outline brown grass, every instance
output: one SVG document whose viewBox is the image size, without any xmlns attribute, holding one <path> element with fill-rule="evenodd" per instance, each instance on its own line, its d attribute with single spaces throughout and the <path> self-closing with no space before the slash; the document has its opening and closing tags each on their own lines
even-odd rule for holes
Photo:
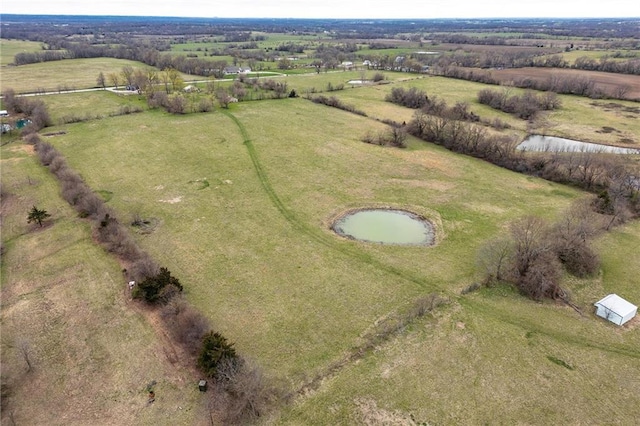
<svg viewBox="0 0 640 426">
<path fill-rule="evenodd" d="M 640 99 L 640 76 L 594 71 L 588 71 L 568 69 L 548 68 L 516 68 L 491 71 L 492 76 L 498 79 L 503 83 L 524 78 L 531 78 L 541 81 L 545 81 L 553 76 L 577 78 L 587 78 L 593 81 L 597 87 L 603 90 L 607 93 L 614 93 L 615 89 L 624 86 L 628 86 L 629 90 L 626 96 L 630 99 Z"/>
</svg>

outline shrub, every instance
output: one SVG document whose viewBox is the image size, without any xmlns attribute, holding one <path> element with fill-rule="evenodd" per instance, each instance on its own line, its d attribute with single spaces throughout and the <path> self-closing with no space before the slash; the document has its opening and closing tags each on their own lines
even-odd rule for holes
<svg viewBox="0 0 640 426">
<path fill-rule="evenodd" d="M 228 343 L 226 338 L 217 332 L 211 331 L 202 338 L 202 346 L 197 363 L 199 368 L 209 377 L 214 378 L 217 376 L 218 369 L 224 361 L 233 363 L 238 358 L 232 343 Z"/>
<path fill-rule="evenodd" d="M 178 343 L 192 356 L 196 357 L 201 349 L 204 336 L 210 329 L 208 319 L 193 308 L 181 297 L 173 297 L 171 301 L 162 308 L 161 317 L 172 339 Z"/>
<path fill-rule="evenodd" d="M 243 359 L 223 360 L 218 367 L 216 392 L 212 392 L 212 398 L 223 424 L 228 425 L 243 425 L 252 424 L 260 418 L 265 416 L 270 409 L 286 398 L 285 392 L 280 388 L 272 384 L 264 375 L 259 367 Z"/>
<path fill-rule="evenodd" d="M 351 105 L 344 104 L 340 99 L 334 96 L 329 97 L 322 95 L 317 96 L 309 98 L 315 103 L 323 104 L 329 106 L 333 107 L 356 114 L 363 116 L 367 116 L 365 112 L 358 109 Z"/>
<path fill-rule="evenodd" d="M 148 254 L 144 252 L 140 252 L 138 255 L 128 260 L 132 261 L 127 272 L 129 279 L 138 282 L 143 281 L 148 278 L 157 275 L 159 271 L 159 267 Z"/>
<path fill-rule="evenodd" d="M 172 276 L 167 268 L 161 267 L 157 275 L 149 277 L 142 281 L 134 288 L 133 297 L 136 298 L 142 298 L 148 303 L 152 304 L 157 303 L 167 303 L 175 293 L 182 291 L 183 287 L 177 278 Z"/>
<path fill-rule="evenodd" d="M 563 248 L 557 252 L 558 258 L 568 272 L 574 276 L 582 278 L 594 275 L 600 269 L 600 257 L 585 243 L 563 247 Z"/>
<path fill-rule="evenodd" d="M 406 89 L 398 87 L 392 89 L 390 93 L 385 98 L 386 101 L 401 105 L 409 108 L 418 109 L 423 107 L 429 103 L 429 99 L 426 93 L 414 87 Z"/>
</svg>

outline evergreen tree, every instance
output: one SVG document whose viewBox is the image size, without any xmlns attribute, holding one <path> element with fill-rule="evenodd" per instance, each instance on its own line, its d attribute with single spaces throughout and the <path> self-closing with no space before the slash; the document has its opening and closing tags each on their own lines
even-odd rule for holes
<svg viewBox="0 0 640 426">
<path fill-rule="evenodd" d="M 31 210 L 28 215 L 28 223 L 36 222 L 41 227 L 43 227 L 42 222 L 51 216 L 47 211 L 43 209 L 42 210 L 38 209 L 35 205 Z"/>
</svg>

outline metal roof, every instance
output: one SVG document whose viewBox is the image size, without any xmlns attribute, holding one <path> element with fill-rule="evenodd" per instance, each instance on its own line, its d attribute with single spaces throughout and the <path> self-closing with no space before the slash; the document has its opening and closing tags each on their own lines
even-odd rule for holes
<svg viewBox="0 0 640 426">
<path fill-rule="evenodd" d="M 615 294 L 609 294 L 599 301 L 594 304 L 594 306 L 601 306 L 623 317 L 637 309 L 637 306 L 636 306 Z"/>
</svg>

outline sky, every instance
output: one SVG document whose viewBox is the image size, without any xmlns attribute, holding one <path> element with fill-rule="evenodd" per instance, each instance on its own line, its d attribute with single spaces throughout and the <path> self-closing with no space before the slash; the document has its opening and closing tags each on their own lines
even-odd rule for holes
<svg viewBox="0 0 640 426">
<path fill-rule="evenodd" d="M 92 15 L 154 16 L 244 18 L 316 18 L 407 19 L 460 18 L 525 18 L 529 17 L 570 18 L 581 18 L 640 17 L 640 0 L 381 0 L 223 0 L 105 0 L 101 1 L 87 0 L 32 0 L 10 1 L 3 0 L 1 13 L 16 14 Z"/>
</svg>

